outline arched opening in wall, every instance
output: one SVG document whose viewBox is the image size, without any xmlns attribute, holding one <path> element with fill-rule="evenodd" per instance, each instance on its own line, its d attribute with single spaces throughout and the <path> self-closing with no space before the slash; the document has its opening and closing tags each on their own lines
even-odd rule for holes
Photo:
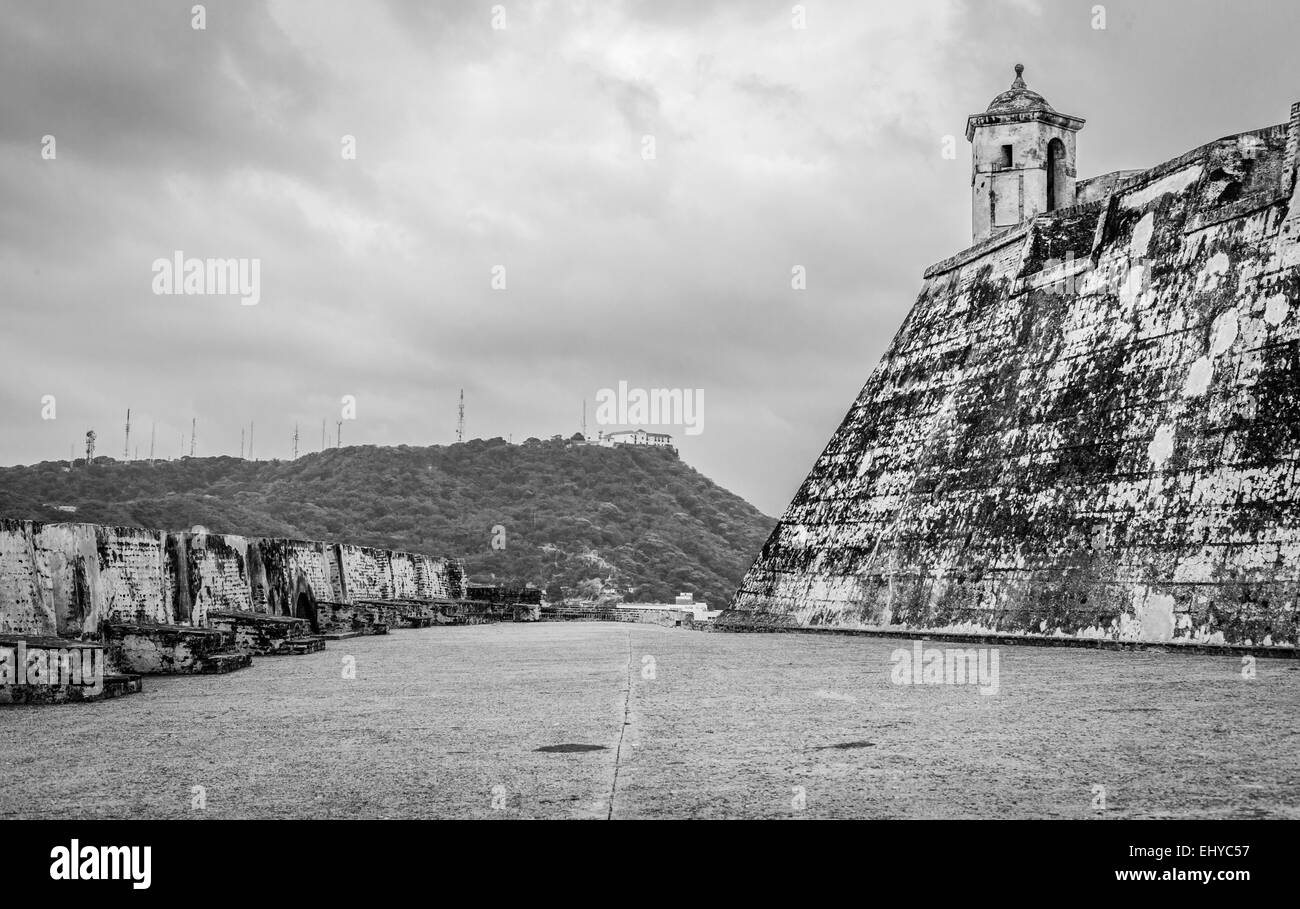
<svg viewBox="0 0 1300 909">
<path fill-rule="evenodd" d="M 1069 207 L 1073 202 L 1065 198 L 1067 177 L 1066 170 L 1066 148 L 1061 138 L 1054 138 L 1048 142 L 1047 151 L 1047 210 L 1051 211 Z"/>
<path fill-rule="evenodd" d="M 293 616 L 307 621 L 312 632 L 319 633 L 320 629 L 319 625 L 318 606 L 317 602 L 310 586 L 304 579 L 300 579 L 296 586 L 297 592 L 293 600 Z"/>
</svg>

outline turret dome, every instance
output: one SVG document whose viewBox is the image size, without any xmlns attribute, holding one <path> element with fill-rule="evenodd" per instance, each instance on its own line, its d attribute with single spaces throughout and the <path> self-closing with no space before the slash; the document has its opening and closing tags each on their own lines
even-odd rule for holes
<svg viewBox="0 0 1300 909">
<path fill-rule="evenodd" d="M 986 113 L 1009 113 L 1038 110 L 1054 112 L 1054 108 L 1049 104 L 1043 96 L 1027 88 L 1023 78 L 1024 66 L 1018 62 L 1015 66 L 1016 77 L 1010 89 L 996 96 L 987 108 Z"/>
</svg>

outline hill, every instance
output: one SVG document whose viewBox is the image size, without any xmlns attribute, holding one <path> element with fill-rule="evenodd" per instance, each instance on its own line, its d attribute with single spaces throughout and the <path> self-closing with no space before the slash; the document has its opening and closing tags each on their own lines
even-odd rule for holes
<svg viewBox="0 0 1300 909">
<path fill-rule="evenodd" d="M 306 455 L 292 461 L 249 461 L 232 457 L 126 462 L 99 457 L 89 470 L 81 460 L 69 471 L 67 461 L 0 469 L 0 516 L 48 521 L 78 521 L 181 530 L 199 524 L 214 532 L 340 541 L 463 558 L 475 582 L 535 583 L 551 592 L 620 593 L 629 601 L 662 601 L 683 590 L 720 607 L 730 596 L 775 522 L 680 461 L 672 452 L 645 448 L 574 446 L 559 440 L 516 445 L 494 438 L 450 446 L 348 447 Z M 76 506 L 75 514 L 54 506 Z"/>
</svg>

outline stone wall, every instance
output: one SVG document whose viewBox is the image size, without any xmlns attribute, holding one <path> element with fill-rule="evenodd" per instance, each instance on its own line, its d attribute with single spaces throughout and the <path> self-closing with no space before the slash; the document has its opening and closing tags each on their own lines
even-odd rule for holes
<svg viewBox="0 0 1300 909">
<path fill-rule="evenodd" d="M 201 533 L 165 533 L 144 529 L 81 524 L 44 524 L 28 521 L 0 521 L 0 633 L 78 637 L 99 635 L 101 623 L 109 620 L 201 626 L 210 612 L 248 611 L 316 620 L 318 602 L 348 602 L 353 598 L 378 600 L 464 598 L 464 573 L 459 561 L 350 545 Z"/>
<path fill-rule="evenodd" d="M 1296 645 L 1300 567 L 1300 241 L 1283 227 L 1293 207 L 1287 157 L 1300 131 L 1299 121 L 1220 140 L 1123 182 L 1097 211 L 1089 238 L 1085 210 L 1054 213 L 929 269 L 916 304 L 744 579 L 729 609 L 718 620 L 721 627 L 812 626 L 1291 647 Z"/>
<path fill-rule="evenodd" d="M 434 558 L 426 555 L 345 544 L 336 544 L 336 559 L 342 578 L 342 600 L 371 599 L 465 599 L 463 566 L 456 560 Z"/>
<path fill-rule="evenodd" d="M 370 547 L 342 544 L 336 546 L 338 553 L 347 600 L 364 599 L 393 599 L 393 575 L 390 553 Z"/>
<path fill-rule="evenodd" d="M 114 616 L 161 621 L 169 619 L 169 602 L 165 594 L 163 534 L 142 529 L 83 524 L 43 524 L 27 521 L 0 521 L 0 631 L 73 637 L 98 634 L 99 623 Z"/>
<path fill-rule="evenodd" d="M 1295 180 L 1298 160 L 1300 156 L 1300 101 L 1292 105 L 1290 124 L 1290 134 L 1283 166 L 1283 191 L 1285 192 Z"/>
<path fill-rule="evenodd" d="M 695 627 L 693 613 L 686 611 L 618 606 L 586 606 L 553 605 L 535 607 L 539 621 L 585 621 L 653 624 L 668 627 Z"/>
<path fill-rule="evenodd" d="M 172 620 L 179 623 L 204 624 L 208 612 L 248 611 L 253 608 L 248 562 L 249 542 L 241 536 L 200 533 L 168 533 L 166 537 L 167 570 L 168 590 L 171 596 Z"/>
</svg>

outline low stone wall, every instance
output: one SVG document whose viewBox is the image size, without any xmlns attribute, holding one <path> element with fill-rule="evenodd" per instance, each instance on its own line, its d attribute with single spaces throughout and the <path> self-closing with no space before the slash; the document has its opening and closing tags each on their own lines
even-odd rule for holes
<svg viewBox="0 0 1300 909">
<path fill-rule="evenodd" d="M 691 612 L 657 609 L 646 609 L 611 607 L 552 606 L 541 606 L 539 615 L 540 621 L 576 621 L 621 622 L 652 624 L 668 627 L 695 627 L 694 618 Z"/>
<path fill-rule="evenodd" d="M 248 612 L 212 612 L 207 615 L 208 628 L 231 633 L 234 638 L 234 644 L 238 649 L 257 655 L 284 654 L 297 652 L 306 649 L 295 646 L 310 637 L 310 624 L 304 619 L 281 616 L 271 616 Z"/>
<path fill-rule="evenodd" d="M 108 672 L 104 647 L 96 643 L 35 636 L 0 635 L 0 704 L 51 704 L 95 701 L 140 691 L 139 676 L 123 676 Z"/>
<path fill-rule="evenodd" d="M 210 674 L 228 672 L 251 665 L 251 656 L 235 648 L 235 634 L 229 631 L 173 625 L 115 623 L 111 622 L 104 625 L 104 637 L 108 665 L 117 671 L 144 674 Z"/>
<path fill-rule="evenodd" d="M 337 635 L 366 634 L 386 634 L 391 626 L 391 617 L 387 616 L 384 611 L 361 603 L 344 603 L 328 601 L 316 603 L 317 627 L 320 633 L 328 636 Z"/>
</svg>

